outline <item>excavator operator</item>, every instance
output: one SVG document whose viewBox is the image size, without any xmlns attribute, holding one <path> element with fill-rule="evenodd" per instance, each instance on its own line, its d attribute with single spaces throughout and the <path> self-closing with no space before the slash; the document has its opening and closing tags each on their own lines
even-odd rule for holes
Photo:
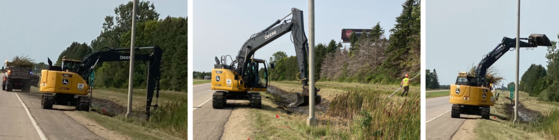
<svg viewBox="0 0 559 140">
<path fill-rule="evenodd" d="M 404 79 L 403 79 L 401 83 L 401 88 L 403 85 L 404 90 L 401 95 L 402 98 L 404 96 L 404 92 L 406 97 L 409 91 L 409 85 L 410 79 L 409 81 L 408 76 L 410 75 L 406 74 Z"/>
</svg>

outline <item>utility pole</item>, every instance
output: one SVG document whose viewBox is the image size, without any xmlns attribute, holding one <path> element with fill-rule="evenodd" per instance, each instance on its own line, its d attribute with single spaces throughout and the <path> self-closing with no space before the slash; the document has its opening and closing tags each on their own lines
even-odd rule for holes
<svg viewBox="0 0 559 140">
<path fill-rule="evenodd" d="M 513 123 L 515 123 L 517 122 L 518 114 L 518 102 L 519 96 L 518 92 L 519 78 L 519 61 L 520 51 L 519 47 L 520 33 L 520 0 L 518 0 L 517 20 L 517 28 L 516 47 L 516 70 L 515 87 L 515 91 L 514 96 L 515 100 L 514 105 L 514 118 Z"/>
<path fill-rule="evenodd" d="M 314 62 L 314 45 L 315 41 L 314 18 L 314 0 L 309 0 L 309 32 L 310 30 L 309 37 L 309 70 L 310 68 L 309 75 L 309 116 L 307 120 L 307 126 L 314 126 L 317 124 L 317 120 L 315 116 L 315 109 L 314 111 L 315 103 L 315 80 L 314 75 L 315 71 Z"/>
<path fill-rule="evenodd" d="M 129 75 L 128 95 L 128 103 L 126 115 L 126 118 L 129 118 L 131 114 L 132 108 L 133 87 L 133 82 L 134 62 L 134 51 L 135 33 L 136 13 L 136 0 L 133 0 L 133 6 L 132 17 L 131 38 L 131 42 L 130 55 L 129 60 L 130 58 Z"/>
</svg>

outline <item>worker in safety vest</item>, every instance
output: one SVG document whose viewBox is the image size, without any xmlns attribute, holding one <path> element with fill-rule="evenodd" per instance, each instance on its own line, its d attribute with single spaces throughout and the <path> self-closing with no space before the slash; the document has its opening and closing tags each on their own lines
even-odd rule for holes
<svg viewBox="0 0 559 140">
<path fill-rule="evenodd" d="M 404 79 L 403 79 L 401 83 L 401 87 L 405 88 L 404 89 L 404 90 L 401 95 L 401 97 L 403 97 L 405 92 L 406 97 L 409 91 L 409 84 L 410 80 L 408 78 L 408 74 L 406 74 Z"/>
</svg>

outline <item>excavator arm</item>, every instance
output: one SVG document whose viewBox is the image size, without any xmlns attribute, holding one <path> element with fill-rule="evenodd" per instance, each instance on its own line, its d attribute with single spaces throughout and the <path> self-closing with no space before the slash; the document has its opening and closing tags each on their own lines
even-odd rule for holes
<svg viewBox="0 0 559 140">
<path fill-rule="evenodd" d="M 274 23 L 262 31 L 258 33 L 252 35 L 244 44 L 238 54 L 235 61 L 232 62 L 237 64 L 236 72 L 241 75 L 246 82 L 249 77 L 244 74 L 247 69 L 249 63 L 251 62 L 250 59 L 254 54 L 257 50 L 265 46 L 269 43 L 286 34 L 287 33 L 291 32 L 292 38 L 296 52 L 296 56 L 298 61 L 299 73 L 299 78 L 304 86 L 308 86 L 308 74 L 307 70 L 308 50 L 308 41 L 304 31 L 303 13 L 300 9 L 293 8 L 291 13 L 285 17 L 278 20 Z M 289 20 L 283 20 L 290 15 L 293 17 Z"/>
<path fill-rule="evenodd" d="M 151 46 L 149 47 L 136 47 L 135 50 L 134 59 L 142 61 L 149 61 L 147 77 L 146 109 L 146 113 L 149 119 L 150 111 L 150 107 L 156 107 L 159 105 L 151 105 L 154 93 L 155 92 L 157 98 L 159 97 L 159 93 L 160 72 L 160 65 L 162 57 L 162 49 L 157 46 Z M 72 71 L 80 75 L 84 79 L 88 79 L 91 74 L 96 66 L 104 62 L 130 61 L 130 49 L 126 48 L 120 48 L 114 49 L 110 48 L 112 49 L 98 51 L 87 55 L 83 59 L 82 64 L 76 68 L 72 69 Z M 152 50 L 152 53 L 137 53 L 141 50 Z M 49 58 L 49 66 L 53 68 L 52 63 Z M 88 82 L 90 80 L 84 80 Z"/>
<path fill-rule="evenodd" d="M 516 38 L 512 38 L 504 37 L 501 43 L 498 44 L 492 51 L 485 55 L 482 59 L 478 64 L 476 68 L 475 74 L 475 78 L 478 86 L 485 85 L 487 84 L 485 80 L 488 68 L 492 66 L 499 58 L 512 49 L 516 48 Z M 550 41 L 545 34 L 532 34 L 527 38 L 520 38 L 520 40 L 528 40 L 528 42 L 523 41 L 519 41 L 520 43 L 520 48 L 534 48 L 540 46 L 550 46 L 552 45 Z"/>
</svg>

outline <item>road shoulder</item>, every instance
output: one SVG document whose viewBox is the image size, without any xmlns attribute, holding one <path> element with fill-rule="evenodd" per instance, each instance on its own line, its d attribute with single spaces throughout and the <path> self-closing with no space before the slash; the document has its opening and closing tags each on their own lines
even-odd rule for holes
<svg viewBox="0 0 559 140">
<path fill-rule="evenodd" d="M 228 120 L 224 126 L 224 130 L 223 134 L 221 138 L 223 140 L 229 140 L 246 139 L 252 137 L 252 136 L 255 132 L 254 125 L 252 110 L 251 108 L 243 107 L 244 108 L 235 107 L 232 111 L 228 119 Z"/>
<path fill-rule="evenodd" d="M 474 131 L 474 130 L 477 126 L 478 120 L 465 120 L 464 122 L 454 135 L 452 136 L 452 140 L 469 140 L 476 139 L 476 134 Z"/>
<path fill-rule="evenodd" d="M 130 138 L 119 133 L 108 129 L 89 119 L 81 115 L 77 112 L 73 111 L 66 111 L 64 113 L 72 118 L 77 122 L 83 125 L 88 129 L 97 135 L 106 139 L 117 140 L 129 140 Z"/>
</svg>

